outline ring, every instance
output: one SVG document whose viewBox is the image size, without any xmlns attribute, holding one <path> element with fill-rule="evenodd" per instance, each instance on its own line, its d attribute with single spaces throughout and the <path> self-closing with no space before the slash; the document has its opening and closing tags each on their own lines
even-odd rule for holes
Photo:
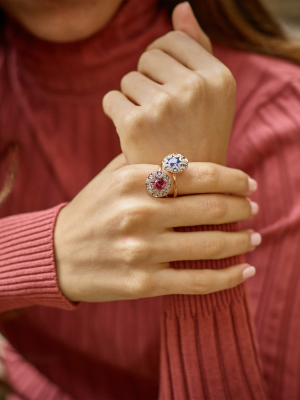
<svg viewBox="0 0 300 400">
<path fill-rule="evenodd" d="M 187 169 L 188 167 L 188 159 L 180 154 L 172 153 L 165 157 L 162 162 L 163 168 L 167 171 L 173 174 L 181 173 Z"/>
<path fill-rule="evenodd" d="M 177 181 L 176 174 L 181 173 L 187 169 L 188 167 L 188 159 L 182 155 L 180 154 L 172 153 L 164 158 L 162 162 L 163 169 L 173 174 L 174 186 L 174 193 L 173 197 L 176 198 L 177 196 Z"/>
<path fill-rule="evenodd" d="M 171 187 L 172 186 L 170 177 L 165 173 L 160 170 L 151 173 L 146 180 L 146 189 L 150 195 L 154 196 L 155 197 L 166 197 L 170 191 Z"/>
</svg>

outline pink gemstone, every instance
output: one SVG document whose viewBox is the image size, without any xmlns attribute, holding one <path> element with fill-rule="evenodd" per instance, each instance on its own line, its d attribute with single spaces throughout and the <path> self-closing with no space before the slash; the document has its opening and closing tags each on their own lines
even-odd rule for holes
<svg viewBox="0 0 300 400">
<path fill-rule="evenodd" d="M 165 183 L 164 179 L 156 179 L 154 183 L 155 190 L 156 189 L 160 191 L 166 188 L 166 181 Z"/>
</svg>

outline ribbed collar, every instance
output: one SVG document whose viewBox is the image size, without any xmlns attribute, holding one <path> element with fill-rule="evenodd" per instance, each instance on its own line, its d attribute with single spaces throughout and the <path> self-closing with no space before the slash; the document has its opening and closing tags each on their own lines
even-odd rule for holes
<svg viewBox="0 0 300 400">
<path fill-rule="evenodd" d="M 150 35 L 148 31 L 156 28 L 159 18 L 158 13 L 157 0 L 126 0 L 122 5 L 108 25 L 90 38 L 76 42 L 59 44 L 45 41 L 37 38 L 12 20 L 8 22 L 6 30 L 6 38 L 11 57 L 17 69 L 20 79 L 27 85 L 36 85 L 53 92 L 88 92 L 97 90 L 97 82 L 103 79 L 103 70 L 107 71 L 107 67 L 116 63 L 135 49 L 135 43 L 141 41 L 141 37 Z"/>
</svg>

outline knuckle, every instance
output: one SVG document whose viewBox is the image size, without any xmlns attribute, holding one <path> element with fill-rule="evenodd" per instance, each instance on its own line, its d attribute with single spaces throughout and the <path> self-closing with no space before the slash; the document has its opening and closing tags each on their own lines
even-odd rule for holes
<svg viewBox="0 0 300 400">
<path fill-rule="evenodd" d="M 244 232 L 240 232 L 240 241 L 239 246 L 240 244 L 241 253 L 247 250 L 251 247 L 251 245 L 250 240 L 251 242 L 250 235 L 248 233 Z"/>
<path fill-rule="evenodd" d="M 247 176 L 244 172 L 237 170 L 236 173 L 235 181 L 239 191 L 243 193 L 245 193 L 249 191 L 248 177 Z"/>
<path fill-rule="evenodd" d="M 156 118 L 161 117 L 159 116 L 164 115 L 165 112 L 169 111 L 172 105 L 172 97 L 169 93 L 162 91 L 161 91 L 153 98 L 151 106 Z"/>
<path fill-rule="evenodd" d="M 143 52 L 138 61 L 137 70 L 141 72 L 145 70 L 145 68 L 153 59 L 155 57 L 160 54 L 161 50 L 160 50 L 156 48 L 150 48 L 150 49 Z"/>
<path fill-rule="evenodd" d="M 213 52 L 213 48 L 212 43 L 209 37 L 208 37 L 205 33 L 204 38 L 207 48 L 207 50 L 211 53 Z"/>
<path fill-rule="evenodd" d="M 230 70 L 224 65 L 223 64 L 219 75 L 221 79 L 222 88 L 223 87 L 229 92 L 236 92 L 236 82 Z"/>
<path fill-rule="evenodd" d="M 219 171 L 217 166 L 213 164 L 209 163 L 202 163 L 204 164 L 200 164 L 198 171 L 198 177 L 201 183 L 204 183 L 210 185 L 214 185 L 218 182 L 219 178 Z"/>
<path fill-rule="evenodd" d="M 210 71 L 210 75 L 215 79 L 210 80 L 210 84 L 216 94 L 220 99 L 220 96 L 225 96 L 229 99 L 235 95 L 236 91 L 236 83 L 234 78 L 230 70 L 225 65 L 220 63 L 215 63 L 212 67 Z"/>
<path fill-rule="evenodd" d="M 223 255 L 225 245 L 224 242 L 219 235 L 215 234 L 214 235 L 206 239 L 205 244 L 205 250 L 206 258 L 209 259 L 217 259 L 222 258 L 222 253 Z"/>
<path fill-rule="evenodd" d="M 144 212 L 141 210 L 136 209 L 135 207 L 129 207 L 131 208 L 126 207 L 128 208 L 123 208 L 119 220 L 119 230 L 124 233 L 130 233 L 136 229 L 137 229 L 144 219 Z"/>
<path fill-rule="evenodd" d="M 122 194 L 132 193 L 132 189 L 136 186 L 136 182 L 140 179 L 140 173 L 139 169 L 135 166 L 127 166 L 119 169 L 113 172 L 111 178 L 111 182 L 112 186 L 117 188 L 121 195 Z"/>
<path fill-rule="evenodd" d="M 245 212 L 244 210 L 245 217 L 246 219 L 250 219 L 252 216 L 252 212 L 251 208 L 250 201 L 246 199 L 242 199 L 244 208 Z"/>
<path fill-rule="evenodd" d="M 121 89 L 122 90 L 124 89 L 131 84 L 132 84 L 133 78 L 134 80 L 137 76 L 137 72 L 135 71 L 130 71 L 129 73 L 125 74 L 122 78 L 120 83 Z"/>
<path fill-rule="evenodd" d="M 137 133 L 142 132 L 143 129 L 145 125 L 145 118 L 144 113 L 140 112 L 142 111 L 138 109 L 137 110 L 133 110 L 128 113 L 123 117 L 122 124 L 122 135 L 119 131 L 118 133 L 121 138 L 126 141 L 136 140 L 137 138 Z"/>
<path fill-rule="evenodd" d="M 152 290 L 152 280 L 149 274 L 148 274 L 144 272 L 135 272 L 131 278 L 130 281 L 129 287 L 132 299 L 133 298 L 137 298 L 135 299 L 146 297 L 150 295 Z"/>
<path fill-rule="evenodd" d="M 229 289 L 230 288 L 232 288 L 236 286 L 240 283 L 240 279 L 239 281 L 236 276 L 231 273 L 228 272 L 226 277 L 225 280 L 225 287 Z"/>
<path fill-rule="evenodd" d="M 177 30 L 172 30 L 174 31 L 170 31 L 166 34 L 165 35 L 165 39 L 173 41 L 178 41 L 186 38 L 187 36 L 187 34 L 181 31 Z"/>
<path fill-rule="evenodd" d="M 121 259 L 123 264 L 128 267 L 138 266 L 144 262 L 148 254 L 147 250 L 147 246 L 141 241 L 133 237 L 127 237 L 125 236 L 122 241 L 122 246 L 119 250 Z"/>
<path fill-rule="evenodd" d="M 202 274 L 194 280 L 194 289 L 195 293 L 206 294 L 211 293 L 213 289 L 213 281 L 209 273 L 204 273 Z"/>
<path fill-rule="evenodd" d="M 180 86 L 180 90 L 185 96 L 184 95 L 185 100 L 188 104 L 193 103 L 203 97 L 204 93 L 206 89 L 206 82 L 205 78 L 200 75 L 196 73 L 191 72 L 188 77 L 186 77 Z"/>
<path fill-rule="evenodd" d="M 112 90 L 108 92 L 104 95 L 104 96 L 102 100 L 102 104 L 104 109 L 106 113 L 111 113 L 111 111 L 113 104 L 113 99 L 116 92 L 116 90 Z"/>
<path fill-rule="evenodd" d="M 209 218 L 213 220 L 211 221 L 214 222 L 214 220 L 218 220 L 224 217 L 227 213 L 227 207 L 225 202 L 221 195 L 208 195 L 207 200 L 207 213 Z"/>
</svg>

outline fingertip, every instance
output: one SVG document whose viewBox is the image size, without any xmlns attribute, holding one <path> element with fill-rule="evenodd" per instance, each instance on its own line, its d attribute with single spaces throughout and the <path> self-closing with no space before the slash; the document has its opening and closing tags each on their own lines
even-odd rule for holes
<svg viewBox="0 0 300 400">
<path fill-rule="evenodd" d="M 242 275 L 243 281 L 244 281 L 250 278 L 251 277 L 253 277 L 256 273 L 256 268 L 253 266 L 249 266 L 247 267 L 243 270 Z"/>
<path fill-rule="evenodd" d="M 262 241 L 262 237 L 260 233 L 256 232 L 255 232 L 251 234 L 250 238 L 251 246 L 258 246 L 260 245 Z"/>
<path fill-rule="evenodd" d="M 249 201 L 251 209 L 251 212 L 252 216 L 257 214 L 259 211 L 259 207 L 258 203 L 257 203 L 253 201 L 249 198 L 246 199 Z"/>
<path fill-rule="evenodd" d="M 179 3 L 174 9 L 172 15 L 172 21 L 174 30 L 181 30 L 185 31 L 185 26 L 188 24 L 191 13 L 194 17 L 194 14 L 191 6 L 189 2 L 185 1 L 187 2 Z"/>
<path fill-rule="evenodd" d="M 192 8 L 189 2 L 188 1 L 184 1 L 175 6 L 175 7 L 173 11 L 173 16 L 175 13 L 175 16 L 178 12 L 183 13 L 192 11 L 193 12 Z"/>
<path fill-rule="evenodd" d="M 256 181 L 253 179 L 249 177 L 248 178 L 248 187 L 250 192 L 255 192 L 258 188 L 258 186 L 257 181 Z"/>
<path fill-rule="evenodd" d="M 200 44 L 204 48 L 209 52 L 212 53 L 212 47 L 211 43 L 209 39 L 200 26 L 198 21 L 189 2 L 185 2 L 181 3 L 176 6 L 173 11 L 172 18 L 172 22 L 174 30 L 178 30 L 185 33 Z"/>
</svg>

